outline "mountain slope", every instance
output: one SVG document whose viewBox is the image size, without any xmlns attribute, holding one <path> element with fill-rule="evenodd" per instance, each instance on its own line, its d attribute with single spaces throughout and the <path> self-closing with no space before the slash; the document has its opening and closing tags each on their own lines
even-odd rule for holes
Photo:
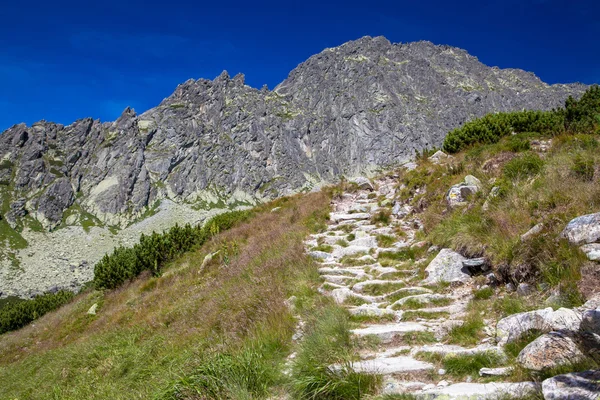
<svg viewBox="0 0 600 400">
<path fill-rule="evenodd" d="M 90 278 L 92 265 L 115 246 L 133 243 L 131 234 L 167 228 L 142 224 L 154 212 L 161 221 L 198 222 L 206 215 L 205 211 L 253 204 L 261 200 L 312 188 L 320 183 L 405 163 L 421 150 L 440 146 L 446 133 L 466 121 L 490 112 L 527 109 L 548 109 L 562 105 L 569 94 L 579 98 L 586 85 L 547 85 L 532 74 L 520 70 L 489 68 L 461 49 L 424 42 L 393 44 L 383 37 L 367 37 L 321 52 L 300 65 L 273 91 L 245 86 L 243 74 L 232 78 L 225 72 L 213 80 L 187 80 L 157 106 L 139 115 L 129 108 L 113 123 L 84 118 L 68 126 L 42 121 L 29 127 L 17 124 L 0 135 L 0 191 L 1 201 L 0 240 L 6 244 L 0 251 L 0 297 L 9 294 L 28 296 L 58 287 L 78 287 Z"/>
<path fill-rule="evenodd" d="M 491 112 L 524 109 L 547 109 L 561 105 L 568 95 L 578 95 L 586 88 L 582 85 L 546 85 L 533 75 L 519 70 L 503 70 L 487 67 L 462 50 L 423 42 L 393 45 L 383 37 L 373 38 L 366 37 L 317 54 L 298 66 L 274 91 L 258 90 L 245 86 L 242 74 L 231 79 L 225 72 L 213 81 L 202 80 L 186 82 L 158 106 L 138 116 L 128 108 L 116 122 L 106 124 L 86 118 L 66 127 L 48 122 L 14 126 L 1 136 L 0 151 L 3 161 L 2 177 L 12 191 L 12 216 L 28 212 L 47 228 L 53 228 L 61 221 L 63 211 L 76 203 L 107 224 L 125 226 L 160 198 L 192 202 L 216 202 L 215 195 L 245 201 L 288 193 L 319 181 L 408 160 L 416 150 L 440 145 L 445 133 L 469 119 Z M 14 201 L 25 198 L 24 205 Z"/>
</svg>

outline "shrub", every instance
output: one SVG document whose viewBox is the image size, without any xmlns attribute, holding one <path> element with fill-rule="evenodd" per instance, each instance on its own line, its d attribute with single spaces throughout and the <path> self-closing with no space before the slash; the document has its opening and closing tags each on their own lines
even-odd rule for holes
<svg viewBox="0 0 600 400">
<path fill-rule="evenodd" d="M 455 153 L 474 144 L 483 143 L 483 144 L 496 143 L 503 137 L 507 136 L 514 132 L 519 133 L 525 132 L 556 133 L 561 132 L 564 126 L 564 118 L 563 113 L 555 111 L 546 112 L 542 111 L 523 111 L 519 112 L 488 114 L 481 118 L 476 119 L 466 123 L 464 125 L 449 132 L 444 141 L 443 148 L 446 152 Z M 516 143 L 517 148 L 524 145 L 522 143 Z"/>
<path fill-rule="evenodd" d="M 106 255 L 94 266 L 94 286 L 98 289 L 114 289 L 124 282 L 135 277 L 145 270 L 150 270 L 153 274 L 158 275 L 162 266 L 168 261 L 183 253 L 203 244 L 209 239 L 221 231 L 228 230 L 237 223 L 244 221 L 250 217 L 251 211 L 234 211 L 221 214 L 214 217 L 204 224 L 193 227 L 187 223 L 183 228 L 176 225 L 169 230 L 161 234 L 154 232 L 150 235 L 141 235 L 139 243 L 130 248 L 118 247 L 110 255 Z"/>
<path fill-rule="evenodd" d="M 539 173 L 541 170 L 544 164 L 543 160 L 536 154 L 531 152 L 527 152 L 521 156 L 513 159 L 506 163 L 503 169 L 504 176 L 512 180 L 525 178 Z"/>
<path fill-rule="evenodd" d="M 600 86 L 594 84 L 584 93 L 579 101 L 571 97 L 566 100 L 565 107 L 565 126 L 570 131 L 577 132 L 596 133 L 600 132 Z"/>
<path fill-rule="evenodd" d="M 60 291 L 56 293 L 49 293 L 41 295 L 29 300 L 16 301 L 5 305 L 0 311 L 0 334 L 10 331 L 18 329 L 26 325 L 35 319 L 47 313 L 56 309 L 70 301 L 74 296 L 73 292 L 65 291 Z"/>
</svg>

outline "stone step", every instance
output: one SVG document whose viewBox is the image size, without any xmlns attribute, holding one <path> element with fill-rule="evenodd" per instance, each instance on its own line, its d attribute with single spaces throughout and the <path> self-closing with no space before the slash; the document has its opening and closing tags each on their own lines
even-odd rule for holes
<svg viewBox="0 0 600 400">
<path fill-rule="evenodd" d="M 364 328 L 354 329 L 350 331 L 353 335 L 361 337 L 372 335 L 377 336 L 383 344 L 392 342 L 395 338 L 400 337 L 404 334 L 410 332 L 426 331 L 427 327 L 419 323 L 413 322 L 397 322 L 399 323 L 387 324 L 374 324 Z"/>
<path fill-rule="evenodd" d="M 364 281 L 357 283 L 352 287 L 353 291 L 359 293 L 363 292 L 366 287 L 374 286 L 395 285 L 404 285 L 406 282 L 403 280 L 381 280 L 376 279 Z M 394 289 L 392 290 L 396 291 L 399 289 Z"/>
<path fill-rule="evenodd" d="M 331 213 L 330 216 L 330 221 L 334 222 L 335 223 L 342 221 L 363 220 L 372 218 L 370 217 L 372 216 L 368 213 Z"/>
<path fill-rule="evenodd" d="M 399 320 L 401 314 L 395 311 L 384 308 L 380 308 L 377 303 L 373 303 L 369 304 L 363 304 L 359 306 L 352 306 L 348 307 L 348 310 L 351 315 L 364 316 L 380 317 L 388 315 L 392 315 L 397 317 Z"/>
<path fill-rule="evenodd" d="M 346 283 L 353 281 L 358 281 L 356 280 L 360 279 L 354 276 L 334 275 L 321 275 L 321 278 L 323 278 L 325 282 L 343 285 Z"/>
<path fill-rule="evenodd" d="M 508 383 L 498 382 L 491 383 L 460 383 L 454 384 L 444 387 L 437 387 L 432 389 L 420 391 L 416 393 L 418 399 L 436 399 L 453 400 L 472 399 L 485 400 L 489 399 L 496 400 L 500 398 L 507 398 L 520 399 L 540 392 L 541 386 L 533 382 Z"/>
<path fill-rule="evenodd" d="M 417 302 L 422 305 L 425 306 L 419 309 L 426 309 L 428 304 L 434 303 L 437 301 L 442 301 L 446 299 L 450 301 L 454 301 L 455 300 L 448 296 L 432 293 L 421 294 L 408 296 L 400 299 L 389 306 L 393 309 L 402 308 L 405 304 L 413 302 Z"/>
<path fill-rule="evenodd" d="M 351 368 L 356 372 L 360 372 L 374 374 L 396 374 L 417 372 L 429 370 L 434 368 L 433 364 L 404 356 L 397 356 L 399 357 L 379 358 L 355 362 L 351 364 Z"/>
<path fill-rule="evenodd" d="M 318 271 L 322 276 L 327 275 L 331 275 L 350 276 L 362 278 L 368 276 L 362 269 L 352 268 L 321 267 Z"/>
<path fill-rule="evenodd" d="M 484 344 L 471 348 L 467 348 L 457 345 L 435 344 L 430 345 L 414 346 L 411 352 L 412 356 L 419 352 L 434 353 L 444 355 L 448 355 L 452 354 L 459 355 L 470 355 L 491 352 L 503 357 L 506 357 L 502 349 L 496 346 L 489 344 Z"/>
</svg>

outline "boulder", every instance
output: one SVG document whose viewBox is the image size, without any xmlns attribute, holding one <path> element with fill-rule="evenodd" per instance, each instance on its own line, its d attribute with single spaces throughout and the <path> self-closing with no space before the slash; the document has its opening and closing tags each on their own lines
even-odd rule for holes
<svg viewBox="0 0 600 400">
<path fill-rule="evenodd" d="M 358 189 L 373 191 L 374 189 L 369 179 L 364 177 L 357 177 L 349 181 L 355 184 L 360 188 Z"/>
<path fill-rule="evenodd" d="M 561 236 L 567 239 L 574 244 L 579 245 L 597 242 L 600 238 L 600 213 L 593 214 L 590 214 L 578 217 L 570 221 L 561 234 Z"/>
<path fill-rule="evenodd" d="M 600 396 L 600 371 L 587 371 L 558 375 L 551 378 L 547 379 L 542 382 L 542 392 L 545 400 L 597 400 Z"/>
<path fill-rule="evenodd" d="M 522 335 L 528 332 L 535 330 L 545 333 L 555 330 L 577 332 L 580 328 L 582 318 L 581 312 L 565 308 L 561 308 L 555 311 L 549 307 L 549 308 L 514 314 L 502 319 L 498 322 L 496 335 L 500 345 L 504 345 L 516 340 Z"/>
<path fill-rule="evenodd" d="M 431 162 L 435 164 L 439 164 L 443 161 L 450 159 L 452 157 L 440 150 L 436 152 L 428 158 Z"/>
<path fill-rule="evenodd" d="M 564 332 L 550 332 L 539 337 L 525 347 L 519 354 L 517 358 L 517 362 L 527 369 L 535 371 L 543 371 L 563 365 L 573 364 L 584 360 L 585 356 L 579 348 L 572 335 Z"/>
<path fill-rule="evenodd" d="M 478 188 L 479 189 L 481 189 L 482 185 L 480 180 L 472 175 L 466 175 L 464 179 L 464 183 L 468 186 L 474 186 Z"/>
<path fill-rule="evenodd" d="M 461 183 L 451 187 L 446 195 L 446 200 L 449 206 L 452 207 L 461 206 L 466 204 L 469 197 L 476 193 L 480 189 L 476 186 L 472 185 L 468 185 Z"/>
<path fill-rule="evenodd" d="M 553 311 L 551 308 L 537 310 L 511 315 L 498 321 L 496 334 L 498 342 L 501 346 L 519 339 L 524 334 L 533 330 L 548 332 L 552 329 L 551 319 Z"/>
<path fill-rule="evenodd" d="M 526 283 L 520 283 L 518 286 L 516 291 L 519 296 L 528 296 L 534 292 L 534 288 L 530 285 Z"/>
<path fill-rule="evenodd" d="M 463 266 L 463 262 L 467 259 L 460 254 L 449 249 L 442 249 L 438 254 L 425 269 L 428 275 L 424 283 L 437 283 L 441 281 L 448 282 L 467 282 L 471 277 L 467 272 L 467 268 Z"/>
</svg>

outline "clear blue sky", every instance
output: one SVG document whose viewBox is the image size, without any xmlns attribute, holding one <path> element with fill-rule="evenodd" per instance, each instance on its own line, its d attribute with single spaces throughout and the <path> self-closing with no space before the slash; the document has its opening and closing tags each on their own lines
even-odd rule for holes
<svg viewBox="0 0 600 400">
<path fill-rule="evenodd" d="M 332 47 L 365 35 L 383 35 L 393 42 L 422 40 L 462 47 L 488 65 L 521 68 L 532 71 L 549 83 L 578 81 L 590 84 L 600 82 L 600 0 L 586 0 L 386 1 L 347 1 L 334 3 L 321 0 L 257 2 L 225 1 L 208 2 L 198 1 L 65 1 L 32 0 L 3 2 L 0 14 L 0 131 L 18 122 L 33 123 L 41 118 L 67 124 L 89 115 L 104 120 L 114 120 L 128 104 L 140 112 L 156 105 L 180 83 L 190 78 L 213 78 L 225 69 L 232 75 L 241 72 L 245 74 L 247 84 L 256 87 L 266 84 L 271 88 L 284 79 L 297 64 L 326 47 Z"/>
</svg>

